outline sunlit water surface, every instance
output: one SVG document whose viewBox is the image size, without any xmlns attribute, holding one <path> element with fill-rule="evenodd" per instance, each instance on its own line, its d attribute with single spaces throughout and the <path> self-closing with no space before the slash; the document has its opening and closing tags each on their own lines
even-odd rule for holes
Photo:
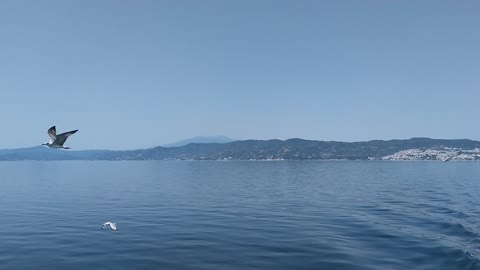
<svg viewBox="0 0 480 270">
<path fill-rule="evenodd" d="M 86 161 L 46 162 L 19 161 L 15 162 L 0 162 L 0 269 L 290 269 L 480 269 L 480 162 L 365 162 L 325 161 L 321 162 L 161 161 L 120 162 Z M 118 232 L 99 229 L 105 221 L 117 222 Z"/>
</svg>

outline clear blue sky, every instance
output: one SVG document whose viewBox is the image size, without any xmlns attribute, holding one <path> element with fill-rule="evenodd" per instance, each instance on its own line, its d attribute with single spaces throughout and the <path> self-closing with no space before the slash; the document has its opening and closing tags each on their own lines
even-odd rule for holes
<svg viewBox="0 0 480 270">
<path fill-rule="evenodd" d="M 56 124 L 58 132 L 81 129 L 66 143 L 74 149 L 126 149 L 150 147 L 198 135 L 224 135 L 240 139 L 299 138 L 350 141 L 417 137 L 480 139 L 480 1 L 382 1 L 293 1 L 266 0 L 114 1 L 0 1 L 0 117 L 3 130 L 0 134 L 0 148 L 14 148 L 38 145 L 48 140 L 46 130 Z"/>
</svg>

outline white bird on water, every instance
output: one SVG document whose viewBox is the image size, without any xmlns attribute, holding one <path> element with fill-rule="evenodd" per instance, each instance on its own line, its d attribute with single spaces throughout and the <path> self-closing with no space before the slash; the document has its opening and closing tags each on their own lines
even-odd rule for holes
<svg viewBox="0 0 480 270">
<path fill-rule="evenodd" d="M 106 226 L 110 226 L 112 230 L 117 231 L 116 223 L 108 222 L 107 222 L 103 224 L 102 228 L 103 230 Z"/>
<path fill-rule="evenodd" d="M 57 148 L 70 149 L 70 147 L 67 147 L 63 146 L 68 137 L 72 135 L 78 131 L 79 130 L 75 130 L 67 132 L 57 135 L 56 132 L 56 128 L 57 127 L 53 126 L 47 132 L 50 138 L 50 142 L 42 144 L 47 146 L 51 148 Z"/>
</svg>

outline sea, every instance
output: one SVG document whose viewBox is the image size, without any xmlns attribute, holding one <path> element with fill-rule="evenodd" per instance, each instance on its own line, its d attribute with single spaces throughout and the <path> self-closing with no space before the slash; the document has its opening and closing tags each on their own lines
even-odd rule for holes
<svg viewBox="0 0 480 270">
<path fill-rule="evenodd" d="M 480 269 L 480 162 L 469 161 L 255 161 L 0 161 L 0 269 L 223 269 L 356 269 Z M 116 222 L 119 230 L 101 229 L 106 221 Z"/>
</svg>

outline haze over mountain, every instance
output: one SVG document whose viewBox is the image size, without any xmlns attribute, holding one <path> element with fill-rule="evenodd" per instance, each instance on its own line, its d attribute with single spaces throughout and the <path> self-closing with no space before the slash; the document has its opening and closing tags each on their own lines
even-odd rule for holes
<svg viewBox="0 0 480 270">
<path fill-rule="evenodd" d="M 175 142 L 163 145 L 163 147 L 176 147 L 190 144 L 191 143 L 227 143 L 231 142 L 235 140 L 225 136 L 197 136 Z"/>
</svg>

